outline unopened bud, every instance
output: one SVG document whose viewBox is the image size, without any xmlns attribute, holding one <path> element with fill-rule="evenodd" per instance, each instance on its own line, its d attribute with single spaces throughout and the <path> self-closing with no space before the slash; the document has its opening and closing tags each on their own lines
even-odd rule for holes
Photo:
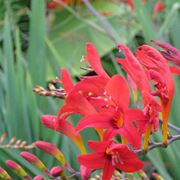
<svg viewBox="0 0 180 180">
<path fill-rule="evenodd" d="M 36 147 L 53 156 L 54 157 L 60 162 L 64 165 L 66 164 L 66 162 L 65 158 L 63 154 L 56 146 L 51 143 L 43 141 L 36 141 L 35 143 Z"/>
<path fill-rule="evenodd" d="M 13 171 L 18 175 L 23 178 L 27 180 L 30 180 L 31 178 L 21 166 L 15 162 L 11 160 L 7 160 L 6 163 L 9 167 L 9 169 L 10 167 L 12 171 Z"/>
<path fill-rule="evenodd" d="M 8 180 L 12 180 L 12 179 L 9 175 L 4 169 L 0 167 L 0 179 Z"/>
<path fill-rule="evenodd" d="M 45 172 L 48 172 L 48 169 L 47 168 L 40 159 L 33 154 L 32 154 L 28 152 L 24 152 L 26 151 L 20 153 L 20 155 L 27 161 L 37 167 L 41 170 Z"/>
<path fill-rule="evenodd" d="M 142 170 L 139 170 L 138 173 L 140 176 L 140 177 L 144 178 L 148 178 L 147 177 L 146 173 Z"/>
<path fill-rule="evenodd" d="M 62 175 L 63 171 L 63 168 L 59 166 L 57 166 L 53 167 L 50 171 L 50 174 L 54 177 L 58 177 Z"/>
<path fill-rule="evenodd" d="M 55 129 L 54 126 L 56 120 L 56 116 L 48 115 L 42 115 L 41 117 L 41 121 L 42 123 L 46 128 Z"/>
<path fill-rule="evenodd" d="M 152 173 L 152 175 L 155 179 L 156 180 L 164 180 L 164 178 L 157 173 L 153 172 L 155 173 Z"/>
</svg>

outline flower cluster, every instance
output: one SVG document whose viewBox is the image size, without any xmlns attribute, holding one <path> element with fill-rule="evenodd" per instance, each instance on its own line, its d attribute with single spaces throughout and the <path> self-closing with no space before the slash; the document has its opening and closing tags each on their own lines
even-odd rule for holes
<svg viewBox="0 0 180 180">
<path fill-rule="evenodd" d="M 80 150 L 82 154 L 78 156 L 78 161 L 81 165 L 81 173 L 83 177 L 87 177 L 93 171 L 97 169 L 102 169 L 103 173 L 103 180 L 110 179 L 115 169 L 127 172 L 133 172 L 137 171 L 143 167 L 143 162 L 138 159 L 135 150 L 143 147 L 144 152 L 148 150 L 149 139 L 151 134 L 157 131 L 159 126 L 159 118 L 162 117 L 162 124 L 163 144 L 166 146 L 168 142 L 168 118 L 174 93 L 174 88 L 173 73 L 179 74 L 180 52 L 169 44 L 165 43 L 161 43 L 154 40 L 153 43 L 163 49 L 163 51 L 159 51 L 148 45 L 143 45 L 137 48 L 134 55 L 128 47 L 123 44 L 118 44 L 117 47 L 123 54 L 126 58 L 117 58 L 117 62 L 120 64 L 127 75 L 126 78 L 119 74 L 115 74 L 111 78 L 104 69 L 97 51 L 92 43 L 87 43 L 86 50 L 88 55 L 82 59 L 90 64 L 90 69 L 95 72 L 95 76 L 83 76 L 79 82 L 74 83 L 70 75 L 66 69 L 61 69 L 61 80 L 56 79 L 56 82 L 60 82 L 63 87 L 58 93 L 62 94 L 58 96 L 65 99 L 65 103 L 60 109 L 57 116 L 45 115 L 41 117 L 42 122 L 46 127 L 59 132 L 69 137 L 77 146 Z M 80 132 L 87 128 L 93 128 L 97 133 L 99 137 L 98 141 L 88 140 L 88 146 L 94 152 L 87 154 Z M 81 118 L 75 127 L 68 121 L 68 117 L 73 114 L 79 114 Z M 135 107 L 130 107 L 130 89 L 133 93 Z M 168 66 L 168 60 L 176 65 Z M 138 98 L 137 93 L 141 93 L 141 98 Z"/>
</svg>

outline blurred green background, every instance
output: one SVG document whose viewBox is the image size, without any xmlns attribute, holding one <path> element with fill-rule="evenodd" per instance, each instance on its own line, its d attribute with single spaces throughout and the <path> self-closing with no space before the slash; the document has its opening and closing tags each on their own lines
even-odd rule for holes
<svg viewBox="0 0 180 180">
<path fill-rule="evenodd" d="M 56 115 L 63 101 L 48 97 L 41 97 L 32 92 L 32 88 L 37 84 L 47 88 L 47 83 L 59 75 L 60 68 L 66 67 L 73 77 L 75 79 L 85 73 L 80 67 L 81 66 L 80 59 L 85 53 L 85 44 L 89 41 L 93 42 L 101 55 L 105 69 L 111 74 L 119 73 L 122 69 L 115 63 L 115 57 L 116 51 L 115 44 L 107 34 L 95 16 L 93 16 L 83 4 L 79 7 L 76 6 L 57 9 L 47 9 L 46 0 L 0 0 L 0 135 L 7 132 L 7 140 L 14 136 L 19 139 L 25 140 L 30 144 L 37 140 L 44 140 L 49 141 L 55 144 L 64 152 L 66 157 L 71 163 L 74 169 L 79 169 L 76 160 L 76 156 L 79 152 L 73 144 L 64 136 L 43 127 L 40 122 L 40 116 L 43 114 L 51 114 Z M 135 0 L 135 10 L 131 11 L 129 7 L 120 1 L 102 0 L 95 0 L 91 3 L 96 10 L 110 26 L 117 41 L 128 45 L 133 50 L 140 44 L 145 43 L 149 44 L 151 39 L 155 39 L 164 42 L 169 42 L 180 50 L 180 0 L 164 0 L 165 10 L 153 16 L 153 7 L 157 0 L 149 0 L 145 5 L 139 0 Z M 147 154 L 145 170 L 150 174 L 155 171 L 159 172 L 166 180 L 180 179 L 179 163 L 180 159 L 179 153 L 180 145 L 178 141 L 165 149 L 157 148 Z M 19 154 L 19 150 L 7 149 L 0 148 L 0 166 L 4 167 L 9 172 L 8 168 L 4 165 L 5 159 L 12 159 L 24 166 L 33 175 L 42 173 L 22 159 Z M 175 77 L 176 85 L 175 97 L 173 103 L 170 120 L 172 123 L 180 127 L 180 123 L 179 119 L 180 115 L 179 107 L 180 101 L 180 81 L 179 77 Z M 58 163 L 51 157 L 34 149 L 33 148 L 32 152 L 37 154 L 45 163 L 49 167 Z M 161 134 L 157 133 L 156 138 L 161 140 Z M 92 135 L 87 133 L 86 139 Z M 11 175 L 15 178 L 15 173 Z"/>
</svg>

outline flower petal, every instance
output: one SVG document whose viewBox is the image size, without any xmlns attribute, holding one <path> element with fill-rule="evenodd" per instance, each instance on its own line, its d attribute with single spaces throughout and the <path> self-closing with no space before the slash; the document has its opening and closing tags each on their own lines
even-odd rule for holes
<svg viewBox="0 0 180 180">
<path fill-rule="evenodd" d="M 112 127 L 113 128 L 109 128 L 105 131 L 104 136 L 104 140 L 109 140 L 116 136 L 116 135 L 121 133 L 120 132 L 117 128 L 117 130 Z"/>
<path fill-rule="evenodd" d="M 59 113 L 58 117 L 59 116 L 65 113 L 75 113 L 79 114 L 83 116 L 94 113 L 97 111 L 94 108 L 83 95 L 78 92 L 74 91 L 71 91 L 68 96 L 66 100 L 66 104 L 60 109 Z"/>
<path fill-rule="evenodd" d="M 144 132 L 146 129 L 148 122 L 147 116 L 146 118 L 144 114 L 141 110 L 133 108 L 132 108 L 130 109 L 129 109 L 125 112 L 125 116 L 128 122 L 129 121 L 133 123 L 133 121 L 139 130 L 140 128 L 140 132 Z"/>
<path fill-rule="evenodd" d="M 137 154 L 131 151 L 130 150 L 127 145 L 119 144 L 113 144 L 111 147 L 111 149 L 112 153 L 117 154 L 118 152 L 120 159 L 120 163 L 116 164 L 116 168 L 117 167 L 121 170 L 127 172 L 133 172 L 138 170 L 142 168 L 144 164 L 144 163 L 139 160 L 138 161 Z M 137 163 L 137 167 L 136 165 Z"/>
<path fill-rule="evenodd" d="M 64 68 L 62 69 L 61 70 L 61 78 L 63 86 L 66 92 L 70 92 L 70 91 L 73 87 L 73 85 L 74 87 L 73 82 L 70 75 L 66 69 Z"/>
<path fill-rule="evenodd" d="M 111 126 L 111 124 L 112 116 L 105 114 L 97 113 L 99 114 L 90 115 L 85 117 L 81 119 L 76 128 L 77 132 L 79 132 L 84 129 L 89 127 L 98 128 L 110 128 Z"/>
<path fill-rule="evenodd" d="M 110 143 L 110 141 L 99 142 L 90 140 L 89 142 L 88 140 L 88 145 L 93 151 L 100 152 L 104 152 Z"/>
<path fill-rule="evenodd" d="M 96 154 L 98 153 L 90 153 L 92 154 L 82 155 L 78 156 L 78 162 L 82 165 L 88 168 L 96 169 L 98 168 L 102 168 L 104 164 L 105 160 L 104 155 L 102 153 Z"/>
<path fill-rule="evenodd" d="M 134 159 L 129 160 L 125 161 L 123 160 L 124 163 L 121 164 L 121 163 L 116 164 L 116 167 L 121 170 L 125 172 L 135 172 L 143 168 L 144 164 L 143 162 L 139 160 L 134 158 Z"/>
<path fill-rule="evenodd" d="M 88 43 L 87 43 L 86 47 L 87 55 L 87 59 L 95 72 L 99 75 L 105 77 L 105 78 L 109 79 L 109 76 L 108 75 L 103 68 L 101 62 L 99 55 L 93 44 L 90 42 Z"/>
<path fill-rule="evenodd" d="M 112 165 L 111 161 L 105 161 L 104 168 L 103 166 L 103 171 L 102 180 L 110 180 L 114 171 L 114 167 Z"/>
<path fill-rule="evenodd" d="M 151 69 L 158 71 L 160 73 L 166 73 L 166 71 L 170 71 L 168 69 L 168 67 L 166 63 L 166 59 L 162 56 L 160 52 L 154 48 L 148 45 L 143 45 L 141 46 L 136 49 L 136 53 L 137 57 L 141 64 L 143 64 L 148 70 Z"/>
<path fill-rule="evenodd" d="M 125 71 L 129 74 L 136 84 L 141 92 L 142 94 L 142 91 L 146 91 L 150 92 L 151 90 L 151 89 L 147 75 L 139 61 L 137 59 L 128 47 L 123 44 L 118 44 L 118 48 L 124 53 L 126 57 L 125 60 L 119 59 L 116 60 L 123 66 L 123 67 Z"/>
<path fill-rule="evenodd" d="M 125 123 L 125 127 L 120 129 L 120 134 L 121 134 L 125 137 L 129 144 L 130 144 L 135 148 L 140 148 L 141 144 L 141 137 L 140 133 L 139 133 L 137 128 L 135 128 L 132 124 L 126 123 Z"/>
<path fill-rule="evenodd" d="M 68 137 L 78 146 L 82 153 L 84 153 L 86 151 L 84 146 L 83 141 L 80 135 L 76 132 L 74 127 L 73 127 L 71 123 L 63 119 L 58 119 L 57 116 L 47 115 L 43 115 L 42 117 L 41 115 L 41 120 L 44 126 L 53 130 L 60 132 L 62 134 L 66 135 Z"/>
<path fill-rule="evenodd" d="M 112 143 L 111 150 L 111 151 L 115 153 L 116 152 L 118 152 L 122 159 L 123 161 L 125 159 L 126 160 L 134 158 L 137 158 L 137 154 L 131 151 L 130 150 L 127 145 L 123 144 L 119 144 L 115 143 L 113 145 Z"/>
<path fill-rule="evenodd" d="M 82 165 L 80 167 L 80 172 L 82 180 L 86 180 L 90 178 L 92 171 L 93 170 Z"/>
<path fill-rule="evenodd" d="M 63 121 L 59 121 L 59 123 L 57 129 L 55 129 L 55 130 L 60 132 L 64 134 L 70 138 L 79 148 L 81 151 L 81 153 L 85 153 L 86 152 L 83 141 L 80 135 L 81 134 L 78 134 L 75 130 L 74 126 L 71 126 L 73 125 L 69 122 L 65 120 L 61 120 Z"/>
<path fill-rule="evenodd" d="M 74 90 L 74 91 L 78 91 L 82 92 L 82 93 L 85 97 L 88 96 L 98 96 L 100 95 L 104 92 L 104 88 L 108 81 L 107 78 L 105 78 L 101 76 L 89 76 L 84 78 L 79 82 L 75 85 Z"/>
<path fill-rule="evenodd" d="M 109 95 L 112 97 L 113 101 L 115 101 L 122 109 L 126 109 L 128 107 L 130 100 L 129 88 L 128 87 L 126 82 L 122 76 L 118 75 L 115 75 L 110 79 L 105 88 L 105 90 L 108 94 Z"/>
<path fill-rule="evenodd" d="M 134 108 L 129 108 L 126 112 L 125 110 L 125 115 L 128 121 L 130 121 L 137 120 L 135 121 L 140 120 L 146 120 L 146 118 L 141 110 Z"/>
<path fill-rule="evenodd" d="M 179 68 L 175 66 L 171 66 L 169 67 L 171 72 L 172 73 L 178 75 L 180 75 L 180 68 Z"/>
</svg>

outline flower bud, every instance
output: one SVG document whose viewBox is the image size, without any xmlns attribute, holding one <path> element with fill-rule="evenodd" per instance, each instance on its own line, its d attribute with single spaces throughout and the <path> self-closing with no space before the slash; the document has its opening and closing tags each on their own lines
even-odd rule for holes
<svg viewBox="0 0 180 180">
<path fill-rule="evenodd" d="M 45 172 L 48 172 L 48 169 L 47 168 L 41 160 L 33 154 L 28 152 L 24 152 L 26 151 L 20 153 L 20 155 L 27 161 L 37 167 L 41 170 Z"/>
<path fill-rule="evenodd" d="M 11 170 L 21 177 L 27 180 L 30 180 L 31 178 L 21 166 L 15 162 L 11 160 L 7 160 L 6 163 L 9 167 L 10 169 L 11 167 Z"/>
<path fill-rule="evenodd" d="M 66 162 L 65 158 L 63 154 L 56 146 L 51 143 L 43 141 L 36 141 L 35 144 L 36 147 L 53 156 L 54 157 L 60 162 L 64 165 L 66 164 Z"/>
<path fill-rule="evenodd" d="M 145 172 L 141 169 L 141 170 L 138 171 L 138 175 L 139 174 L 141 178 L 146 179 L 148 178 Z"/>
<path fill-rule="evenodd" d="M 12 179 L 9 175 L 4 169 L 0 167 L 0 179 L 8 180 L 12 180 Z"/>
<path fill-rule="evenodd" d="M 155 173 L 152 173 L 152 177 L 153 176 L 155 180 L 163 180 L 164 178 L 157 173 L 153 172 Z"/>
<path fill-rule="evenodd" d="M 41 117 L 41 121 L 43 125 L 47 128 L 53 129 L 54 130 L 55 129 L 54 125 L 56 120 L 56 116 L 48 115 L 42 115 Z"/>
<path fill-rule="evenodd" d="M 62 175 L 63 171 L 63 168 L 59 166 L 57 166 L 53 167 L 50 171 L 50 174 L 54 177 L 58 177 Z"/>
</svg>

